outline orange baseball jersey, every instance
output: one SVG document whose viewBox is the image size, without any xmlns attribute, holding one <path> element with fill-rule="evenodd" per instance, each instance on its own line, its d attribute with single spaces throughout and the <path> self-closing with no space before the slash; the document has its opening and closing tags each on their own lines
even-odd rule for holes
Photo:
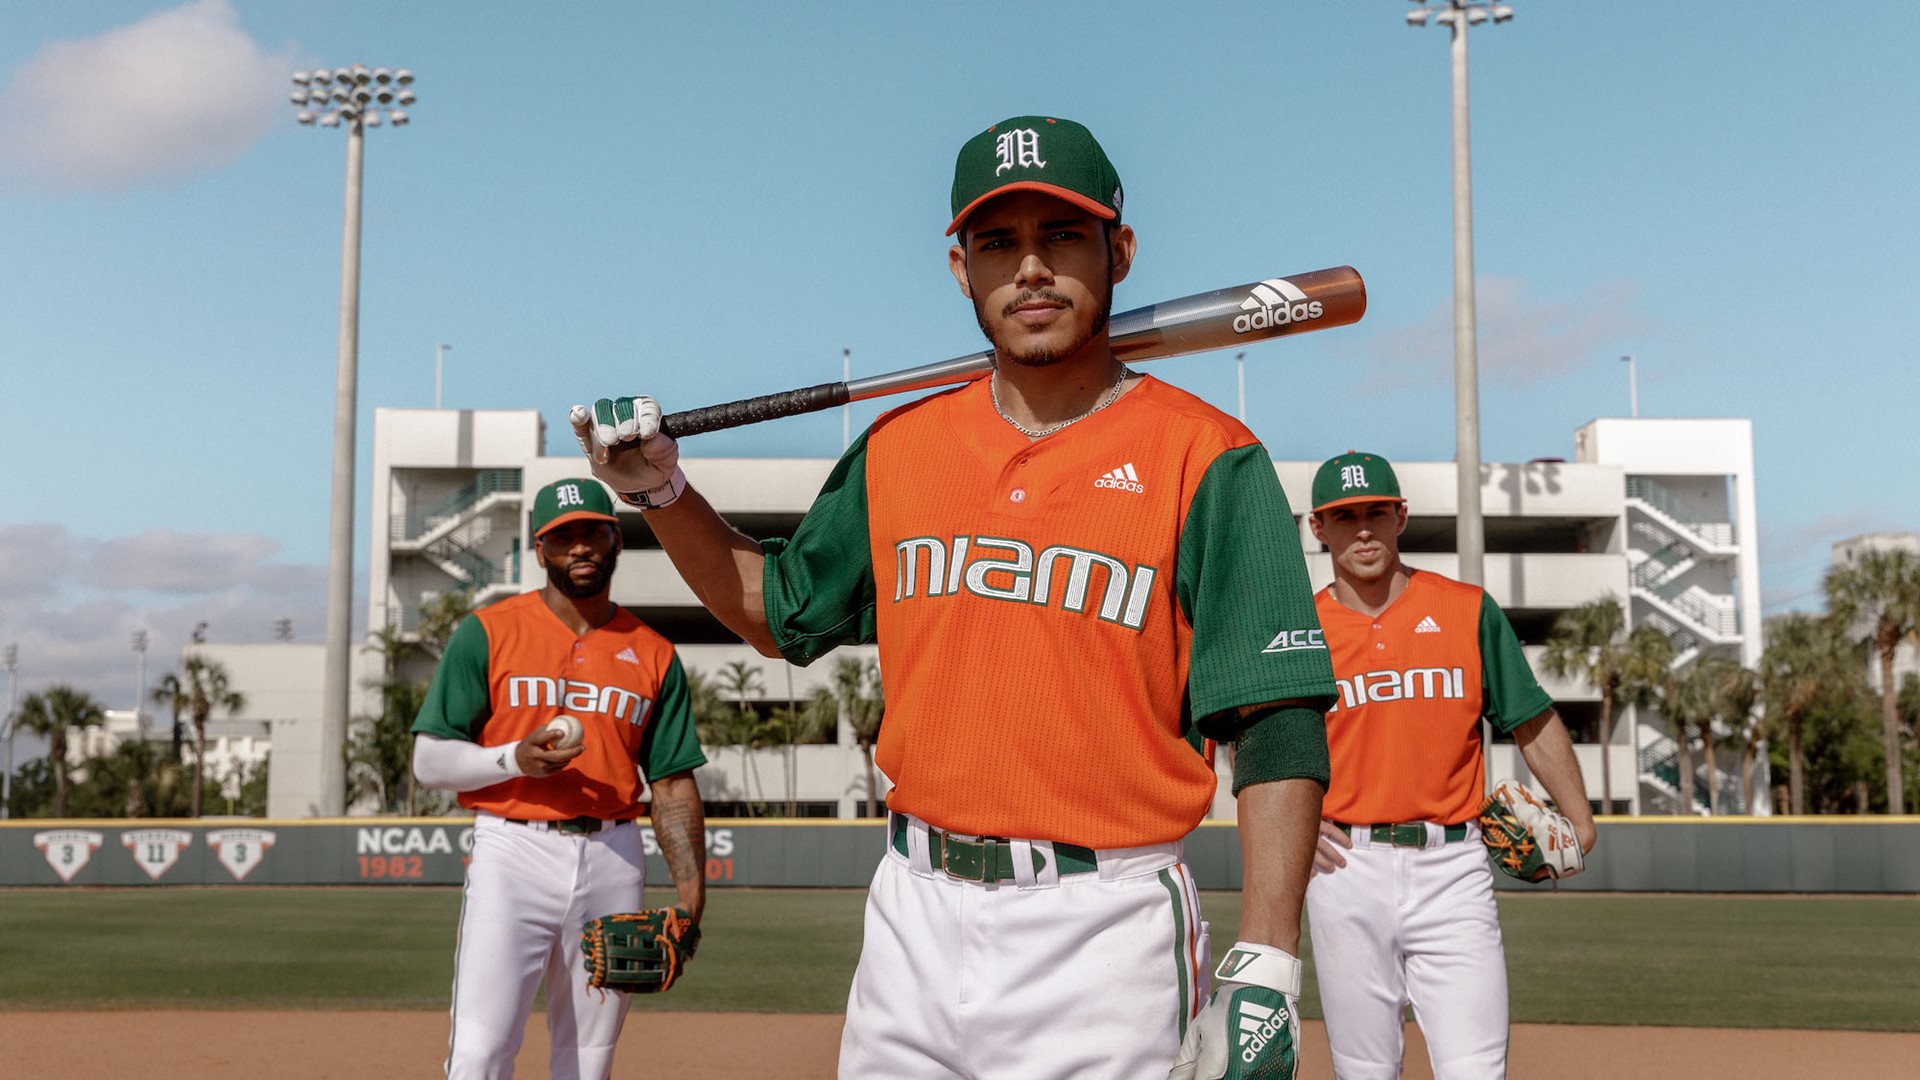
<svg viewBox="0 0 1920 1080">
<path fill-rule="evenodd" d="M 1428 572 L 1414 571 L 1405 590 L 1377 617 L 1341 605 L 1331 585 L 1316 595 L 1316 605 L 1331 653 L 1341 699 L 1326 717 L 1333 779 L 1324 800 L 1322 817 L 1351 825 L 1422 821 L 1457 825 L 1475 816 L 1484 798 L 1484 755 L 1478 724 L 1483 715 L 1503 734 L 1550 708 L 1552 702 L 1533 677 L 1509 621 L 1482 589 Z"/>
<path fill-rule="evenodd" d="M 636 817 L 643 780 L 675 774 L 706 763 L 696 740 L 685 676 L 672 645 L 623 608 L 606 624 L 579 638 L 547 606 L 539 592 L 527 592 L 481 609 L 462 622 L 449 642 L 412 729 L 415 733 L 502 747 L 504 751 L 563 712 L 582 720 L 585 751 L 556 773 L 543 777 L 518 777 L 458 795 L 461 806 L 517 819 L 554 820 L 583 816 L 616 819 Z"/>
<path fill-rule="evenodd" d="M 1142 379 L 1112 405 L 1046 438 L 1031 442 L 995 413 L 985 378 L 887 413 L 847 452 L 792 540 L 766 543 L 765 610 L 783 654 L 802 664 L 843 643 L 878 640 L 886 706 L 876 760 L 894 783 L 888 806 L 958 833 L 1067 841 L 1101 849 L 1178 840 L 1201 820 L 1214 797 L 1214 774 L 1185 736 L 1217 713 L 1284 699 L 1329 700 L 1332 673 L 1311 604 L 1297 528 L 1264 450 L 1244 426 L 1193 396 L 1151 378 Z M 1303 757 L 1323 768 L 1324 738 L 1316 715 Z"/>
</svg>

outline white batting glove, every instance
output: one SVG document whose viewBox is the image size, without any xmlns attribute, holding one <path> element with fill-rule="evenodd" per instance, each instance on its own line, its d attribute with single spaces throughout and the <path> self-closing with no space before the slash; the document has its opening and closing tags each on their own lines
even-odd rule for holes
<svg viewBox="0 0 1920 1080">
<path fill-rule="evenodd" d="M 568 418 L 594 476 L 608 485 L 624 502 L 647 509 L 668 506 L 684 492 L 687 479 L 678 464 L 677 441 L 660 431 L 661 410 L 656 400 L 646 395 L 598 399 L 593 406 L 574 405 Z"/>
<path fill-rule="evenodd" d="M 1235 944 L 1214 972 L 1217 984 L 1205 1009 L 1188 1027 L 1169 1080 L 1294 1080 L 1300 1036 L 1297 1004 L 1302 984 L 1302 964 L 1292 954 L 1270 946 L 1242 941 Z"/>
</svg>

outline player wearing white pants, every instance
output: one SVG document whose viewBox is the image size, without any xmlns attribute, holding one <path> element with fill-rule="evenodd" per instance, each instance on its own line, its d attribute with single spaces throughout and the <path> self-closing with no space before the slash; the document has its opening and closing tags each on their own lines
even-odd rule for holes
<svg viewBox="0 0 1920 1080">
<path fill-rule="evenodd" d="M 1404 1050 L 1402 1007 L 1411 1004 L 1426 1039 L 1436 1080 L 1503 1076 L 1508 1037 L 1507 976 L 1489 865 L 1475 825 L 1466 825 L 1451 842 L 1441 827 L 1427 824 L 1424 848 L 1375 843 L 1370 828 L 1351 829 L 1352 850 L 1344 852 L 1346 867 L 1312 878 L 1307 895 L 1310 936 L 1336 1076 L 1344 1080 L 1398 1079 Z"/>
<path fill-rule="evenodd" d="M 622 541 L 610 496 L 596 480 L 557 480 L 536 492 L 531 517 L 536 557 L 548 575 L 545 587 L 481 608 L 459 624 L 445 648 L 415 724 L 414 773 L 425 786 L 458 792 L 461 805 L 475 812 L 474 838 L 457 935 L 447 1074 L 449 1080 L 502 1080 L 511 1076 L 537 988 L 546 985 L 551 1080 L 606 1080 L 627 1005 L 626 995 L 588 989 L 580 938 L 583 921 L 641 909 L 644 872 L 642 832 L 633 819 L 648 815 L 683 910 L 697 923 L 705 900 L 703 810 L 693 770 L 705 762 L 695 737 L 687 679 L 671 644 L 609 599 L 608 589 Z"/>
<path fill-rule="evenodd" d="M 1327 774 L 1325 715 L 1334 691 L 1295 524 L 1267 453 L 1247 427 L 1185 392 L 1127 370 L 1110 348 L 1107 313 L 1137 251 L 1116 170 L 1089 130 L 1065 118 L 1029 114 L 976 130 L 955 160 L 947 268 L 995 349 L 992 374 L 886 412 L 847 450 L 792 535 L 759 540 L 732 528 L 688 482 L 656 401 L 643 395 L 602 398 L 569 414 L 596 474 L 645 509 L 647 524 L 708 611 L 762 654 L 805 666 L 843 645 L 877 643 L 886 710 L 872 760 L 892 782 L 888 810 L 962 836 L 959 864 L 925 826 L 897 834 L 927 842 L 885 859 L 875 879 L 841 1053 L 847 1077 L 1168 1077 L 1219 1077 L 1230 1054 L 1277 1079 L 1293 1076 L 1300 916 Z M 1200 937 L 1176 847 L 1213 806 L 1217 781 L 1204 740 L 1233 743 L 1244 902 L 1230 978 L 1196 1009 Z M 893 153 L 911 142 L 885 123 L 875 152 Z M 1260 1010 L 1249 1038 L 1233 1022 Z"/>
<path fill-rule="evenodd" d="M 488 987 L 490 992 L 457 994 L 453 1001 L 448 1076 L 494 1079 L 511 1076 L 527 1018 L 545 970 L 546 1020 L 551 1038 L 550 1076 L 557 1080 L 607 1076 L 630 995 L 591 990 L 581 976 L 580 927 L 586 919 L 639 907 L 644 877 L 642 830 L 631 821 L 605 822 L 593 833 L 562 832 L 547 822 L 514 823 L 486 812 L 476 816 L 473 847 L 458 930 L 455 986 Z"/>
<path fill-rule="evenodd" d="M 1208 962 L 1208 940 L 1190 873 L 1176 843 L 1095 852 L 1039 841 L 1009 840 L 1000 859 L 1013 876 L 995 883 L 967 880 L 933 866 L 931 851 L 946 851 L 948 841 L 918 819 L 895 813 L 890 822 L 891 845 L 873 880 L 867 905 L 867 935 L 849 998 L 840 1059 L 842 1080 L 961 1077 L 991 1080 L 1163 1078 L 1196 1007 Z M 971 878 L 982 862 L 969 851 L 946 861 Z"/>
<path fill-rule="evenodd" d="M 1313 954 L 1336 1076 L 1341 1080 L 1387 1080 L 1401 1076 L 1404 1005 L 1413 1005 L 1438 1080 L 1498 1080 L 1505 1077 L 1509 1014 L 1504 954 L 1487 853 L 1477 822 L 1486 787 L 1481 723 L 1513 737 L 1527 765 L 1569 813 L 1584 849 L 1596 837 L 1572 743 L 1548 696 L 1533 677 L 1511 623 L 1482 588 L 1405 566 L 1397 548 L 1409 514 L 1392 467 L 1378 455 L 1351 451 L 1324 462 L 1313 479 L 1311 529 L 1332 554 L 1335 581 L 1315 597 L 1340 692 L 1340 704 L 1327 715 L 1332 772 L 1307 900 Z"/>
</svg>

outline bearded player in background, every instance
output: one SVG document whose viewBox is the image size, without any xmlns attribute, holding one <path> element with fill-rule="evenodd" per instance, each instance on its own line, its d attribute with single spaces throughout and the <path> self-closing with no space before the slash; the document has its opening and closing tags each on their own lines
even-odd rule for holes
<svg viewBox="0 0 1920 1080">
<path fill-rule="evenodd" d="M 1333 688 L 1293 520 L 1267 453 L 1243 425 L 1187 393 L 1124 368 L 1107 344 L 1113 286 L 1127 276 L 1137 247 L 1112 162 L 1084 126 L 1059 118 L 1025 115 L 969 138 L 955 162 L 948 267 L 996 352 L 992 374 L 886 413 L 845 454 L 791 540 L 754 541 L 730 527 L 688 483 L 651 397 L 621 397 L 575 407 L 571 421 L 596 474 L 637 507 L 704 605 L 760 652 L 805 665 L 839 645 L 878 641 L 887 707 L 876 759 L 892 781 L 888 851 L 875 875 L 841 1046 L 841 1077 L 1205 1077 L 1294 1074 L 1299 918 L 1327 771 L 1323 717 Z M 1209 943 L 1180 841 L 1211 808 L 1215 773 L 1198 748 L 1202 735 L 1235 742 L 1245 885 L 1241 929 L 1210 1002 L 1205 988 Z"/>
<path fill-rule="evenodd" d="M 587 987 L 580 944 L 583 921 L 641 907 L 644 870 L 640 799 L 650 786 L 653 829 L 687 917 L 696 927 L 704 909 L 704 817 L 693 770 L 706 762 L 696 741 L 686 678 L 673 647 L 607 595 L 622 541 L 611 501 L 597 480 L 559 480 L 536 493 L 531 514 L 536 558 L 548 575 L 543 588 L 480 609 L 461 623 L 448 643 L 415 724 L 415 774 L 424 785 L 458 792 L 461 805 L 475 812 L 474 837 L 457 932 L 448 1078 L 510 1078 L 537 987 L 546 984 L 551 1076 L 555 1080 L 605 1080 L 630 996 Z M 548 726 L 562 712 L 579 720 L 583 741 L 566 749 Z"/>
</svg>

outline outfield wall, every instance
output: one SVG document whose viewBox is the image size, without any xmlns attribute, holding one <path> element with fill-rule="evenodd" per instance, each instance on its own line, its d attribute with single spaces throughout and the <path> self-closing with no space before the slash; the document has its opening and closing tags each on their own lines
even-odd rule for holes
<svg viewBox="0 0 1920 1080">
<path fill-rule="evenodd" d="M 310 820 L 0 821 L 0 886 L 458 885 L 473 838 L 470 819 L 356 819 Z M 1585 871 L 1560 887 L 1580 891 L 1920 893 L 1920 816 L 1895 818 L 1787 818 L 1753 819 L 1613 818 L 1600 823 L 1600 842 Z M 707 878 L 712 886 L 860 887 L 866 885 L 884 849 L 885 831 L 879 822 L 709 820 Z M 1187 855 L 1202 889 L 1238 888 L 1241 873 L 1238 833 L 1232 822 L 1203 824 L 1187 841 Z M 669 880 L 649 829 L 645 836 L 649 883 L 665 884 Z M 1505 888 L 1545 888 L 1521 885 L 1496 874 Z"/>
</svg>

